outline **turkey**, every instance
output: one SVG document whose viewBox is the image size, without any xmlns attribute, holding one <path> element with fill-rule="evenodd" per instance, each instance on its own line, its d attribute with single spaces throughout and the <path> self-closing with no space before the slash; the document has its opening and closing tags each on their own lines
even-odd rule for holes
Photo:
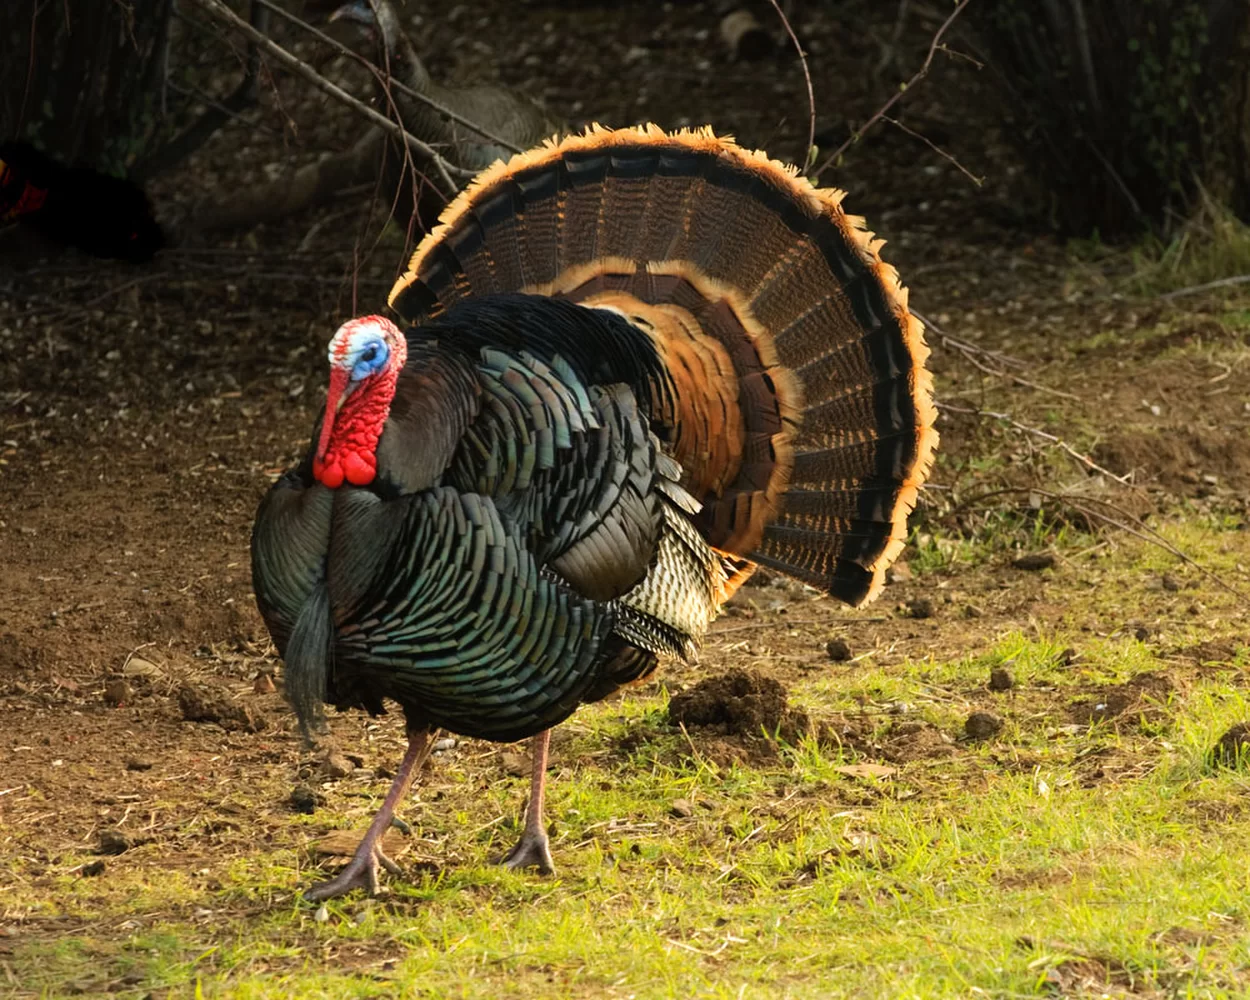
<svg viewBox="0 0 1250 1000">
<path fill-rule="evenodd" d="M 382 315 L 351 319 L 330 339 L 328 398 L 305 457 L 261 501 L 251 544 L 258 607 L 286 664 L 286 690 L 305 731 L 323 724 L 322 703 L 380 713 L 389 699 L 404 711 L 410 743 L 392 787 L 352 861 L 334 878 L 307 891 L 313 901 L 377 883 L 378 865 L 397 873 L 378 845 L 439 727 L 495 742 L 534 738 L 532 785 L 521 840 L 502 862 L 553 871 L 542 815 L 549 730 L 577 709 L 653 672 L 662 657 L 691 657 L 723 602 L 761 564 L 858 606 L 878 594 L 937 446 L 926 346 L 895 271 L 878 258 L 879 243 L 841 208 L 842 192 L 816 189 L 792 169 L 704 129 L 668 134 L 653 125 L 613 131 L 595 126 L 487 168 L 447 209 L 388 296 L 404 331 Z"/>
<path fill-rule="evenodd" d="M 164 245 L 164 237 L 143 191 L 132 182 L 85 167 L 67 167 L 23 141 L 0 142 L 0 224 L 19 222 L 60 244 L 73 246 L 90 255 L 139 262 L 149 259 Z"/>
<path fill-rule="evenodd" d="M 356 23 L 374 50 L 373 58 L 383 72 L 516 148 L 527 149 L 552 136 L 566 132 L 569 126 L 520 93 L 494 84 L 451 88 L 433 80 L 389 0 L 359 0 L 336 9 L 329 20 Z M 428 104 L 398 90 L 378 86 L 381 111 L 398 115 L 407 131 L 439 152 L 450 165 L 477 172 L 512 154 L 513 150 L 443 115 Z M 405 226 L 415 209 L 422 217 L 433 218 L 446 201 L 439 191 L 425 183 L 414 198 L 411 171 L 406 171 L 404 154 L 395 144 L 386 153 L 385 177 L 388 191 L 398 194 L 393 216 Z M 414 163 L 417 175 L 430 174 L 432 165 L 417 158 Z"/>
</svg>

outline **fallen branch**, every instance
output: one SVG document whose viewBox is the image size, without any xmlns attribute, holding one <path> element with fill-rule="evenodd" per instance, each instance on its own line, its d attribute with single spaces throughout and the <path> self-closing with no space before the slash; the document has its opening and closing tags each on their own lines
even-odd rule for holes
<svg viewBox="0 0 1250 1000">
<path fill-rule="evenodd" d="M 1062 450 L 1087 469 L 1105 476 L 1122 485 L 1131 485 L 1131 474 L 1118 475 L 1095 462 L 1088 456 L 1078 451 L 1061 438 L 1040 428 L 1025 424 L 1006 413 L 972 408 L 961 407 L 943 402 L 939 404 L 940 411 L 966 414 L 978 417 L 984 417 L 1003 421 L 1019 432 L 1035 436 Z"/>
<path fill-rule="evenodd" d="M 1215 288 L 1231 286 L 1250 282 L 1250 274 L 1244 274 L 1216 280 L 1197 285 L 1181 288 L 1158 296 L 1162 300 L 1169 300 L 1210 290 Z"/>
<path fill-rule="evenodd" d="M 893 106 L 913 87 L 926 76 L 944 34 L 967 6 L 970 0 L 961 0 L 938 29 L 932 39 L 925 59 L 921 67 L 906 83 L 902 84 L 897 92 L 860 128 L 847 139 L 825 160 L 814 174 L 812 179 L 817 180 L 826 169 L 838 161 L 844 152 L 852 145 L 860 140 L 872 126 L 885 117 Z"/>
<path fill-rule="evenodd" d="M 948 161 L 973 182 L 979 188 L 984 184 L 984 178 L 979 178 L 973 174 L 959 162 L 957 158 L 945 150 L 940 148 L 927 137 L 912 129 L 896 119 L 888 116 L 883 116 L 883 120 L 897 127 L 905 133 L 923 142 L 933 151 Z"/>
<path fill-rule="evenodd" d="M 336 193 L 368 180 L 375 174 L 382 155 L 384 135 L 380 128 L 372 127 L 348 149 L 332 154 L 284 175 L 269 183 L 237 189 L 197 206 L 192 227 L 201 231 L 220 231 L 254 225 L 284 217 L 319 203 Z"/>
<path fill-rule="evenodd" d="M 454 197 L 460 189 L 451 175 L 467 178 L 474 176 L 474 171 L 463 170 L 449 163 L 430 146 L 399 125 L 355 98 L 322 76 L 312 67 L 269 39 L 236 15 L 219 0 L 189 0 L 194 4 L 227 26 L 251 40 L 294 73 L 325 93 L 353 110 L 428 159 L 435 167 L 449 197 Z"/>
<path fill-rule="evenodd" d="M 1081 398 L 1073 394 L 1032 381 L 1014 373 L 989 365 L 979 358 L 987 358 L 1000 364 L 1024 367 L 1023 362 L 979 347 L 948 334 L 922 314 L 913 309 L 912 314 L 923 323 L 926 328 L 933 333 L 942 344 L 958 352 L 976 368 L 989 375 L 1010 380 L 1018 384 L 1044 393 L 1079 402 Z"/>
</svg>

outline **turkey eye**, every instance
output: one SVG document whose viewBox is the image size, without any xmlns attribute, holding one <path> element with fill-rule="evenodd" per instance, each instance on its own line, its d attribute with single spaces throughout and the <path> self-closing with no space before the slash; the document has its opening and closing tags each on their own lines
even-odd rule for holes
<svg viewBox="0 0 1250 1000">
<path fill-rule="evenodd" d="M 377 347 L 375 345 L 369 347 L 361 356 L 361 361 L 366 362 L 371 362 L 377 357 Z"/>
</svg>

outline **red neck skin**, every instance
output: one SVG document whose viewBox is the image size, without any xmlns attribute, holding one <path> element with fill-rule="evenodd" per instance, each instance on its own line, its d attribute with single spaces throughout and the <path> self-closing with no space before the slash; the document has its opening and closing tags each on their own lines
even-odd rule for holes
<svg viewBox="0 0 1250 1000">
<path fill-rule="evenodd" d="M 313 463 L 313 475 L 322 485 L 334 489 L 346 483 L 356 486 L 369 486 L 377 475 L 377 448 L 395 392 L 398 376 L 406 358 L 406 342 L 401 337 L 391 344 L 387 366 L 357 384 L 340 407 L 340 401 L 348 391 L 349 371 L 337 367 L 332 369 L 322 430 Z"/>
</svg>

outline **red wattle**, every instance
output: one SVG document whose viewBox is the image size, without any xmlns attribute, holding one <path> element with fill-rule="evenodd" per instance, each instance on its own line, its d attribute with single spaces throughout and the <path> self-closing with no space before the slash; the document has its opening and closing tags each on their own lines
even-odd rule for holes
<svg viewBox="0 0 1250 1000">
<path fill-rule="evenodd" d="M 349 452 L 343 459 L 343 467 L 347 481 L 356 486 L 368 486 L 376 476 L 376 463 L 372 460 L 373 456 L 363 455 L 356 452 Z"/>
<path fill-rule="evenodd" d="M 318 459 L 314 459 L 313 468 L 315 478 L 323 485 L 332 489 L 339 487 L 344 482 L 344 472 L 341 464 L 336 461 L 328 464 Z"/>
</svg>

